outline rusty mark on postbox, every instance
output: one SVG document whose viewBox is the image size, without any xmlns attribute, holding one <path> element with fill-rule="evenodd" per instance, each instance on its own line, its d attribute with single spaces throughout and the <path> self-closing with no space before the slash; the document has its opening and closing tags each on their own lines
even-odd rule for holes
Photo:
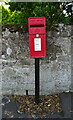
<svg viewBox="0 0 73 120">
<path fill-rule="evenodd" d="M 44 58 L 46 55 L 46 18 L 44 17 L 29 17 L 28 19 L 28 23 L 29 37 L 29 42 L 30 54 L 30 58 Z"/>
</svg>

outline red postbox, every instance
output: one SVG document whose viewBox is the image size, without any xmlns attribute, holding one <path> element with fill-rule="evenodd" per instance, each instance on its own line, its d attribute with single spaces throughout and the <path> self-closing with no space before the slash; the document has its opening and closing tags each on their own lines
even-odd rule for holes
<svg viewBox="0 0 73 120">
<path fill-rule="evenodd" d="M 29 41 L 30 53 L 30 57 L 33 58 L 42 58 L 46 56 L 46 21 L 45 17 L 29 17 L 28 19 L 28 23 L 29 37 Z"/>
</svg>

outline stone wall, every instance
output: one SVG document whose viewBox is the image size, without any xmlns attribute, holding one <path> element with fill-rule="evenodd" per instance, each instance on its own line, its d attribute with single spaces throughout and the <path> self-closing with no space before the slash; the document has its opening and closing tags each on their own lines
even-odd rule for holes
<svg viewBox="0 0 73 120">
<path fill-rule="evenodd" d="M 2 64 L 0 71 L 0 75 L 3 77 L 1 77 L 0 86 L 2 86 L 2 93 L 7 95 L 8 94 L 17 94 L 26 95 L 26 90 L 28 90 L 28 94 L 30 95 L 34 95 L 35 93 L 35 60 L 30 58 L 29 57 L 29 46 L 28 33 L 21 33 L 17 31 L 10 31 L 10 29 L 4 26 L 2 28 L 2 38 L 0 38 L 0 46 L 2 43 L 2 53 L 0 59 L 0 64 Z M 53 29 L 49 31 L 47 31 L 47 54 L 46 58 L 44 58 L 40 59 L 40 94 L 44 95 L 45 94 L 52 94 L 62 92 L 67 92 L 71 90 L 73 90 L 72 88 L 71 79 L 71 39 L 72 41 L 71 27 L 70 25 L 58 24 L 60 25 L 55 25 Z"/>
</svg>

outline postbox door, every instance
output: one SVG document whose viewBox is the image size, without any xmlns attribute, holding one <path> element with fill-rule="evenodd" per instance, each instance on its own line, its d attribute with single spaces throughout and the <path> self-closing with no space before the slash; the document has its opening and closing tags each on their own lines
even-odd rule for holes
<svg viewBox="0 0 73 120">
<path fill-rule="evenodd" d="M 30 44 L 29 42 L 30 46 L 30 57 L 33 58 L 42 58 L 46 56 L 46 35 L 45 34 L 41 34 L 41 35 L 38 36 L 40 37 L 36 37 L 36 35 L 31 35 L 29 36 Z"/>
</svg>

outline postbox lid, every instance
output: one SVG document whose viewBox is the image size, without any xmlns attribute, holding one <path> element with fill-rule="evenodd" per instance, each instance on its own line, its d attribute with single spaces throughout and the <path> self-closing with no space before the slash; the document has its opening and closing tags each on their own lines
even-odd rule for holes
<svg viewBox="0 0 73 120">
<path fill-rule="evenodd" d="M 46 25 L 46 21 L 45 23 L 46 19 L 45 17 L 29 17 L 28 20 L 28 24 L 31 25 Z"/>
</svg>

